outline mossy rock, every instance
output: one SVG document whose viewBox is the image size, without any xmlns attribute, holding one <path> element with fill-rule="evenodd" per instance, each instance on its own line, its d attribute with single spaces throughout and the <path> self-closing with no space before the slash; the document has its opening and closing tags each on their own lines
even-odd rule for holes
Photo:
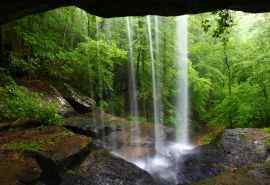
<svg viewBox="0 0 270 185">
<path fill-rule="evenodd" d="M 32 129 L 24 131 L 10 132 L 0 134 L 0 150 L 9 150 L 21 152 L 30 152 L 35 153 L 54 162 L 56 165 L 60 165 L 71 158 L 71 157 L 80 153 L 83 151 L 88 150 L 91 143 L 91 139 L 87 137 L 75 134 L 62 127 L 54 126 L 49 127 L 41 127 L 36 129 Z"/>
</svg>

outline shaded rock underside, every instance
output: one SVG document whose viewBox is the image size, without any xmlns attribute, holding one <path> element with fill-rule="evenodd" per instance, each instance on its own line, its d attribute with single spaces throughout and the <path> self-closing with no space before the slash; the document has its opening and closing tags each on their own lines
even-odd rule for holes
<svg viewBox="0 0 270 185">
<path fill-rule="evenodd" d="M 133 1 L 119 0 L 112 1 L 106 0 L 57 0 L 59 1 L 51 0 L 27 0 L 23 1 L 17 0 L 10 1 L 0 1 L 0 24 L 27 15 L 61 7 L 66 6 L 74 5 L 86 10 L 90 13 L 93 14 L 104 17 L 134 16 L 143 15 L 159 15 L 170 16 L 186 14 L 191 14 L 205 12 L 222 9 L 229 9 L 246 11 L 251 12 L 265 12 L 270 10 L 270 4 L 269 0 L 260 0 L 258 1 L 250 0 L 183 0 L 131 0 Z"/>
</svg>

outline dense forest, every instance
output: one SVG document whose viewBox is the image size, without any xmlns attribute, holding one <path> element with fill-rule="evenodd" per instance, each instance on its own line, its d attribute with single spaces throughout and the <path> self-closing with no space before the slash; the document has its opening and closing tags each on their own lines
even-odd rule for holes
<svg viewBox="0 0 270 185">
<path fill-rule="evenodd" d="M 37 15 L 30 16 L 10 23 L 1 27 L 1 85 L 1 120 L 8 120 L 20 117 L 38 117 L 48 123 L 58 122 L 62 118 L 55 113 L 54 104 L 40 103 L 38 94 L 28 94 L 27 90 L 18 85 L 18 78 L 26 80 L 44 80 L 56 85 L 68 83 L 85 95 L 92 97 L 100 108 L 115 115 L 127 117 L 129 111 L 128 84 L 128 47 L 126 23 L 126 18 L 103 19 L 93 16 L 75 7 L 68 7 Z M 268 31 L 270 27 L 268 14 L 256 15 L 244 15 L 243 13 L 231 12 L 227 15 L 223 13 L 208 13 L 189 17 L 189 67 L 190 115 L 194 127 L 200 127 L 206 125 L 220 125 L 226 127 L 267 127 L 270 114 L 269 90 L 270 92 L 268 50 Z M 175 18 L 159 17 L 159 31 L 154 33 L 160 35 L 159 54 L 155 56 L 158 62 L 157 73 L 161 82 L 161 93 L 163 108 L 164 123 L 169 125 L 175 122 L 175 106 L 174 102 L 176 94 L 175 79 L 176 72 L 175 63 Z M 134 31 L 134 57 L 138 90 L 138 95 L 141 119 L 152 121 L 152 88 L 149 49 L 146 20 L 144 17 L 136 17 L 131 20 Z M 254 20 L 247 23 L 247 19 Z"/>
</svg>

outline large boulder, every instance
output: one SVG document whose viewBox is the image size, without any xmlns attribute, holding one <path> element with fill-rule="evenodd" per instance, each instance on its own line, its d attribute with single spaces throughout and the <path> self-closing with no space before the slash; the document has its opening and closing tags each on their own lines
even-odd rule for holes
<svg viewBox="0 0 270 185">
<path fill-rule="evenodd" d="M 234 171 L 245 166 L 251 165 L 259 163 L 263 163 L 269 155 L 269 147 L 267 143 L 269 144 L 270 134 L 266 132 L 262 129 L 227 129 L 223 134 L 221 138 L 217 143 L 198 147 L 194 149 L 191 153 L 183 156 L 177 163 L 180 169 L 177 175 L 179 184 L 190 184 L 222 173 L 228 171 Z"/>
<path fill-rule="evenodd" d="M 247 128 L 245 129 L 229 129 L 225 131 L 221 140 L 221 144 L 226 155 L 226 159 L 227 165 L 229 165 L 235 167 L 240 167 L 244 165 L 251 164 L 255 162 L 260 162 L 264 160 L 268 157 L 269 153 L 269 147 L 267 143 L 270 138 L 270 133 L 268 133 L 262 129 L 259 129 Z"/>
<path fill-rule="evenodd" d="M 55 87 L 51 86 L 49 87 L 53 90 L 51 91 L 54 92 L 53 96 L 54 100 L 58 105 L 59 109 L 59 113 L 65 117 L 68 117 L 76 115 L 77 113 L 71 105 L 61 94 Z"/>
<path fill-rule="evenodd" d="M 65 83 L 63 87 L 59 89 L 62 89 L 60 90 L 63 95 L 63 96 L 71 105 L 78 113 L 86 113 L 90 112 L 94 110 L 96 106 L 96 102 L 92 99 L 86 96 L 81 95 L 77 92 L 69 85 Z"/>
<path fill-rule="evenodd" d="M 101 150 L 100 151 L 96 151 L 90 154 L 86 159 L 80 166 L 76 172 L 72 172 L 64 177 L 61 185 L 154 185 L 156 184 L 153 178 L 146 172 L 134 165 L 120 158 L 116 157 L 105 151 Z"/>
</svg>

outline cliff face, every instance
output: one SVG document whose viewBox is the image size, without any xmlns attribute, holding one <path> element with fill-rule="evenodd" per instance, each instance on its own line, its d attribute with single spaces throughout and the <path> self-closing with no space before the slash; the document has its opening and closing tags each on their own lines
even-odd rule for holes
<svg viewBox="0 0 270 185">
<path fill-rule="evenodd" d="M 185 0 L 134 0 L 130 1 L 122 0 L 117 0 L 113 1 L 107 0 L 37 0 L 26 0 L 22 1 L 18 0 L 13 0 L 9 1 L 0 1 L 0 24 L 2 24 L 15 19 L 23 16 L 48 10 L 58 8 L 58 7 L 74 5 L 86 10 L 90 13 L 93 14 L 104 17 L 133 16 L 146 15 L 151 14 L 169 16 L 179 15 L 186 14 L 192 14 L 222 9 L 229 9 L 246 11 L 251 12 L 265 12 L 270 11 L 270 2 L 267 0 L 261 0 L 257 1 L 251 0 Z"/>
</svg>

